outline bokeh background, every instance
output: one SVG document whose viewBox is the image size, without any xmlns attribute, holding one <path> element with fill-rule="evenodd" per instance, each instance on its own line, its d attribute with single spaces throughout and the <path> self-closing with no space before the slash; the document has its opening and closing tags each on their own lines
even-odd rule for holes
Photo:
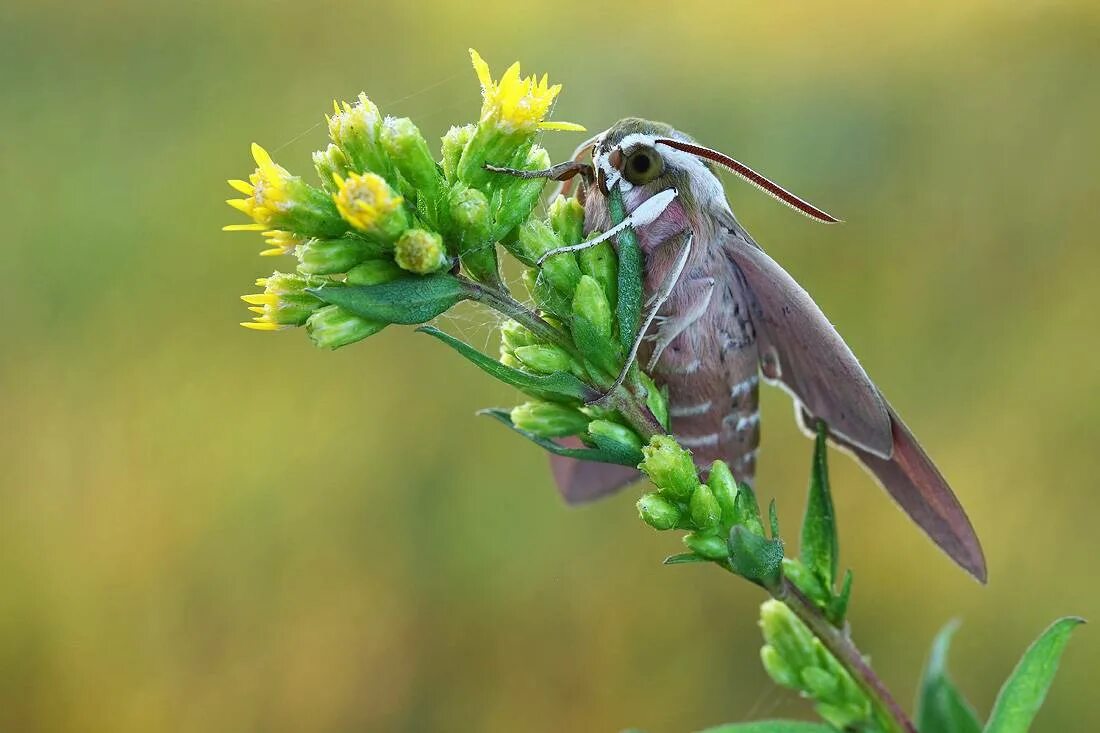
<svg viewBox="0 0 1100 733">
<path fill-rule="evenodd" d="M 332 100 L 366 91 L 390 113 L 413 116 L 431 138 L 475 115 L 480 100 L 465 49 L 475 45 L 498 71 L 515 59 L 566 84 L 555 116 L 601 129 L 626 114 L 664 119 L 735 155 L 848 221 L 819 227 L 731 180 L 728 193 L 743 223 L 816 297 L 959 491 L 986 545 L 992 580 L 983 589 L 950 564 L 845 457 L 833 460 L 844 562 L 857 572 L 852 618 L 857 640 L 902 700 L 911 700 L 930 637 L 950 618 L 962 618 L 952 667 L 983 714 L 1024 646 L 1057 615 L 1100 616 L 1096 505 L 1100 396 L 1096 311 L 1100 86 L 1100 5 L 1092 2 L 589 3 L 186 2 L 15 0 L 0 7 L 0 176 L 5 270 L 0 299 L 6 325 L 0 357 L 0 731 L 615 731 L 631 725 L 660 733 L 764 716 L 811 717 L 806 703 L 771 685 L 757 665 L 759 592 L 704 567 L 661 567 L 676 539 L 647 530 L 634 518 L 634 492 L 579 510 L 559 502 L 538 451 L 472 412 L 517 399 L 435 342 L 398 327 L 334 354 L 314 350 L 301 333 L 253 334 L 236 326 L 247 314 L 237 297 L 274 262 L 257 258 L 258 237 L 218 231 L 240 217 L 224 205 L 225 179 L 249 172 L 248 142 L 257 139 L 293 170 L 307 172 Z M 760 489 L 776 496 L 790 533 L 799 519 L 811 446 L 795 430 L 787 397 L 767 390 Z M 1095 689 L 1100 635 L 1085 626 L 1073 641 L 1036 731 L 1100 730 Z M 461 311 L 440 324 L 494 350 L 474 311 Z M 545 142 L 560 160 L 579 139 L 559 133 Z"/>
</svg>

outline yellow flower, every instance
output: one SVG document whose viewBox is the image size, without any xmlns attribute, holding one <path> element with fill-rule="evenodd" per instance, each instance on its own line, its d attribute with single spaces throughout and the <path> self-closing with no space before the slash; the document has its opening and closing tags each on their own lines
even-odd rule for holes
<svg viewBox="0 0 1100 733">
<path fill-rule="evenodd" d="M 260 256 L 276 256 L 288 254 L 292 254 L 297 246 L 305 243 L 307 239 L 299 236 L 287 231 L 275 229 L 266 231 L 262 233 L 269 248 L 260 252 Z"/>
<path fill-rule="evenodd" d="M 360 174 L 352 172 L 344 179 L 334 175 L 337 191 L 333 197 L 340 215 L 355 228 L 363 232 L 375 234 L 389 240 L 396 238 L 408 225 L 408 219 L 403 207 L 403 198 L 394 191 L 381 176 L 373 173 Z"/>
<path fill-rule="evenodd" d="M 471 59 L 482 88 L 483 102 L 481 117 L 482 122 L 496 122 L 508 132 L 532 132 L 537 129 L 552 130 L 585 131 L 585 127 L 572 123 L 543 121 L 561 89 L 561 84 L 549 85 L 546 74 L 540 80 L 536 76 L 520 77 L 520 64 L 516 62 L 506 70 L 499 82 L 494 82 L 487 64 L 475 50 L 470 49 Z"/>
<path fill-rule="evenodd" d="M 229 205 L 253 219 L 254 224 L 236 224 L 223 227 L 227 231 L 261 231 L 272 228 L 274 220 L 278 213 L 288 207 L 288 185 L 294 178 L 287 170 L 274 163 L 267 151 L 254 142 L 251 148 L 252 154 L 258 166 L 247 182 L 242 180 L 228 180 L 229 185 L 239 192 L 246 195 L 246 199 L 231 199 L 226 201 Z"/>
<path fill-rule="evenodd" d="M 313 295 L 307 292 L 305 288 L 321 284 L 296 275 L 286 274 L 275 271 L 271 276 L 257 279 L 255 284 L 264 288 L 264 292 L 240 296 L 250 306 L 249 310 L 256 314 L 252 321 L 239 324 L 249 329 L 263 331 L 275 331 L 290 326 L 302 325 L 314 311 L 322 305 L 321 301 Z"/>
</svg>

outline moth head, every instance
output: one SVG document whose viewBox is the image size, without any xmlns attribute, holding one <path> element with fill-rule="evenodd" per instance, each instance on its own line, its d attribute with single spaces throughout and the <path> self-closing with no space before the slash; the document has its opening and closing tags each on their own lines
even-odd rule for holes
<svg viewBox="0 0 1100 733">
<path fill-rule="evenodd" d="M 620 186 L 624 192 L 641 189 L 645 198 L 670 187 L 702 205 L 716 198 L 724 205 L 724 194 L 715 166 L 726 168 L 772 197 L 817 221 L 832 223 L 839 220 L 776 184 L 747 166 L 718 151 L 702 146 L 689 136 L 663 123 L 636 118 L 625 118 L 578 149 L 578 153 L 591 149 L 598 185 L 605 194 L 614 186 Z"/>
</svg>

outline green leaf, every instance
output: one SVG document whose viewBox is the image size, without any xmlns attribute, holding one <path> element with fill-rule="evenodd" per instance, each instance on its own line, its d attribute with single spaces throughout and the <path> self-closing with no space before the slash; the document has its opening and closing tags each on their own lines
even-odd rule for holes
<svg viewBox="0 0 1100 733">
<path fill-rule="evenodd" d="M 846 616 L 851 594 L 853 579 L 853 574 L 850 568 L 846 573 L 840 592 L 834 597 L 827 611 L 828 619 L 836 626 L 841 627 Z"/>
<path fill-rule="evenodd" d="M 827 461 L 827 427 L 823 421 L 818 421 L 808 497 L 801 535 L 800 558 L 803 564 L 831 591 L 835 583 L 839 551 L 834 508 L 829 483 Z"/>
<path fill-rule="evenodd" d="M 694 553 L 689 552 L 668 556 L 663 560 L 662 564 L 669 565 L 704 563 L 711 562 L 708 558 L 702 557 Z"/>
<path fill-rule="evenodd" d="M 497 408 L 482 409 L 478 414 L 491 417 L 550 452 L 554 454 L 577 459 L 631 466 L 635 466 L 641 461 L 641 456 L 637 454 L 637 459 L 625 457 L 623 450 L 608 450 L 601 447 L 595 448 L 568 448 L 560 445 L 552 440 L 541 437 L 527 431 L 518 428 L 511 422 L 509 410 Z"/>
<path fill-rule="evenodd" d="M 432 326 L 424 326 L 416 330 L 435 337 L 453 348 L 470 361 L 490 375 L 531 395 L 545 399 L 558 400 L 564 398 L 586 402 L 598 396 L 595 392 L 576 377 L 566 372 L 558 372 L 548 375 L 536 375 L 504 365 L 457 338 Z"/>
<path fill-rule="evenodd" d="M 738 574 L 748 579 L 766 586 L 773 585 L 780 579 L 784 548 L 782 540 L 775 538 L 769 539 L 756 534 L 744 526 L 736 524 L 731 530 L 728 541 L 731 568 Z"/>
<path fill-rule="evenodd" d="M 1056 621 L 1029 647 L 999 692 L 984 733 L 1026 733 L 1044 700 L 1058 668 L 1059 662 L 1073 629 L 1085 621 L 1076 617 L 1066 617 Z"/>
<path fill-rule="evenodd" d="M 352 313 L 366 319 L 399 324 L 417 324 L 424 323 L 439 315 L 457 303 L 469 297 L 470 292 L 462 281 L 446 272 L 425 276 L 408 276 L 381 284 L 369 285 L 313 288 L 309 291 L 327 303 L 338 305 Z"/>
<path fill-rule="evenodd" d="M 835 729 L 828 725 L 807 722 L 774 720 L 775 721 L 760 721 L 741 723 L 732 723 L 708 728 L 698 733 L 835 733 Z"/>
<path fill-rule="evenodd" d="M 630 349 L 637 334 L 641 316 L 643 259 L 637 236 L 633 229 L 627 228 L 617 236 L 618 268 L 618 298 L 616 306 L 616 312 L 619 329 L 619 339 L 624 351 Z M 626 215 L 619 186 L 614 186 L 608 198 L 608 205 L 612 224 L 616 225 L 622 222 Z"/>
<path fill-rule="evenodd" d="M 973 709 L 956 687 L 948 675 L 947 660 L 951 639 L 959 624 L 953 621 L 941 630 L 934 641 L 923 675 L 916 713 L 918 730 L 933 733 L 980 733 L 981 725 Z"/>
</svg>

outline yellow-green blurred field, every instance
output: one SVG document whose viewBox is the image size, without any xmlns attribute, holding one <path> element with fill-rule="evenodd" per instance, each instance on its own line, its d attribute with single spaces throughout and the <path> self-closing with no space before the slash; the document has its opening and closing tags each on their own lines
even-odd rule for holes
<svg viewBox="0 0 1100 733">
<path fill-rule="evenodd" d="M 986 544 L 991 582 L 980 588 L 939 554 L 847 458 L 834 458 L 844 561 L 857 571 L 852 619 L 857 639 L 889 684 L 908 703 L 930 638 L 952 616 L 964 619 L 955 650 L 955 676 L 983 713 L 1023 647 L 1056 615 L 1100 616 L 1100 534 L 1096 527 L 1100 385 L 1096 284 L 1100 266 L 1100 6 L 1093 2 L 811 3 L 469 3 L 111 2 L 87 4 L 17 0 L 0 8 L 0 188 L 5 272 L 0 297 L 6 328 L 0 360 L 0 731 L 615 731 L 631 725 L 662 733 L 763 716 L 810 717 L 805 703 L 771 685 L 757 664 L 759 592 L 708 568 L 660 566 L 677 542 L 638 523 L 631 494 L 577 511 L 560 504 L 538 451 L 472 412 L 517 400 L 435 342 L 398 327 L 334 354 L 314 350 L 300 332 L 261 336 L 236 326 L 247 314 L 237 297 L 274 262 L 257 258 L 259 238 L 218 231 L 233 220 L 224 180 L 249 172 L 248 142 L 260 141 L 289 169 L 307 172 L 332 100 L 366 91 L 388 112 L 412 116 L 431 138 L 475 115 L 480 101 L 465 49 L 476 46 L 497 70 L 516 59 L 566 85 L 555 115 L 599 130 L 626 114 L 664 119 L 735 155 L 848 221 L 819 227 L 731 180 L 727 190 L 743 223 L 813 293 L 952 481 Z M 810 446 L 795 430 L 787 397 L 767 391 L 760 491 L 775 494 L 792 535 L 801 510 Z M 1036 731 L 1097 731 L 1100 635 L 1086 626 L 1074 638 Z M 493 350 L 472 310 L 440 323 Z M 580 138 L 559 133 L 546 143 L 560 160 Z"/>
</svg>

